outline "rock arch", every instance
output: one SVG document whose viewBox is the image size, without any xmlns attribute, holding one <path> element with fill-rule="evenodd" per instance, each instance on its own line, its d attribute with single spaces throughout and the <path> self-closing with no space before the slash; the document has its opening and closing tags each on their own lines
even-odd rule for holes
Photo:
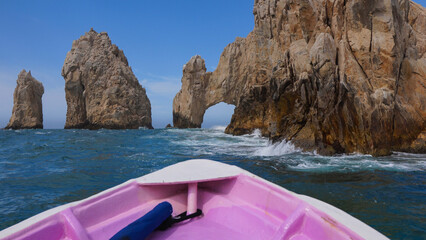
<svg viewBox="0 0 426 240">
<path fill-rule="evenodd" d="M 230 94 L 230 90 L 235 89 L 235 86 L 230 86 L 233 82 L 228 80 L 228 78 L 214 78 L 212 72 L 206 72 L 205 61 L 200 56 L 196 55 L 189 60 L 183 67 L 182 87 L 178 94 L 175 97 L 173 103 L 173 121 L 174 127 L 181 128 L 200 128 L 203 121 L 204 114 L 208 108 L 222 102 L 229 104 L 236 105 L 237 97 L 235 94 Z"/>
<path fill-rule="evenodd" d="M 206 72 L 204 61 L 196 55 L 184 66 L 181 90 L 174 99 L 173 114 L 175 128 L 200 127 L 206 109 L 219 102 L 236 105 L 231 121 L 225 132 L 240 135 L 260 128 L 263 135 L 275 140 L 285 139 L 290 140 L 298 147 L 308 151 L 316 150 L 321 154 L 361 152 L 376 155 L 388 155 L 393 151 L 426 152 L 426 66 L 425 27 L 423 23 L 426 15 L 426 8 L 407 0 L 395 1 L 371 1 L 367 4 L 361 4 L 357 1 L 302 0 L 298 1 L 280 0 L 256 0 L 254 5 L 255 29 L 245 38 L 238 38 L 225 48 L 215 72 Z"/>
</svg>

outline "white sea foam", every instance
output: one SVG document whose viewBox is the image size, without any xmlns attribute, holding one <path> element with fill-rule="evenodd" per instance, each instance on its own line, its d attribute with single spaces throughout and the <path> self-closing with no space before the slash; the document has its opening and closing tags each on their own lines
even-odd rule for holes
<svg viewBox="0 0 426 240">
<path fill-rule="evenodd" d="M 220 126 L 219 125 L 211 127 L 212 130 L 221 131 L 219 132 L 224 132 L 226 128 L 226 126 Z"/>
<path fill-rule="evenodd" d="M 290 142 L 288 142 L 284 140 L 285 141 L 274 143 L 269 143 L 268 146 L 258 148 L 254 153 L 255 155 L 260 156 L 279 156 L 294 153 L 300 151 Z"/>
<path fill-rule="evenodd" d="M 174 145 L 184 147 L 183 151 L 187 151 L 195 156 L 200 156 L 205 157 L 221 155 L 232 156 L 238 156 L 247 159 L 267 161 L 271 161 L 278 166 L 284 166 L 288 169 L 299 171 L 330 172 L 365 171 L 375 170 L 394 171 L 426 171 L 426 155 L 416 154 L 397 153 L 383 158 L 375 158 L 370 155 L 358 154 L 347 154 L 336 156 L 325 156 L 319 155 L 314 152 L 303 152 L 294 146 L 291 142 L 285 141 L 275 143 L 271 143 L 267 138 L 261 136 L 260 130 L 256 130 L 250 134 L 239 136 L 235 136 L 227 134 L 217 128 L 211 129 L 168 129 L 181 137 L 171 140 Z"/>
<path fill-rule="evenodd" d="M 223 132 L 224 127 L 219 126 L 212 129 L 193 130 L 178 130 L 176 131 L 186 136 L 182 139 L 178 139 L 171 141 L 177 145 L 192 148 L 193 153 L 198 155 L 199 154 L 212 155 L 219 154 L 243 156 L 246 156 L 250 158 L 257 156 L 278 156 L 298 151 L 292 144 L 284 141 L 276 144 L 269 143 L 268 139 L 261 136 L 260 130 L 256 130 L 250 134 L 239 136 L 232 136 Z"/>
<path fill-rule="evenodd" d="M 141 152 L 133 154 L 127 157 L 131 158 L 129 159 L 140 159 L 144 157 L 145 155 L 145 153 Z"/>
<path fill-rule="evenodd" d="M 254 133 L 249 134 L 248 136 L 258 137 L 261 138 L 262 136 L 260 129 L 256 129 L 252 132 Z"/>
<path fill-rule="evenodd" d="M 409 161 L 402 159 L 393 157 L 379 158 L 375 158 L 368 155 L 343 155 L 341 156 L 336 156 L 332 157 L 328 156 L 302 157 L 288 166 L 289 168 L 294 170 L 326 172 L 335 171 L 364 171 L 375 170 L 398 171 L 426 171 L 426 160 L 417 159 L 412 159 Z"/>
</svg>

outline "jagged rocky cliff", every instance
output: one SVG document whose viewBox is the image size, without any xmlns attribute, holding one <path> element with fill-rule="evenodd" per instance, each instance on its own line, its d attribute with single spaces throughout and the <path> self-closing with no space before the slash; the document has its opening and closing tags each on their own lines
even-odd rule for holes
<svg viewBox="0 0 426 240">
<path fill-rule="evenodd" d="M 106 32 L 97 33 L 92 29 L 73 43 L 71 49 L 67 55 L 62 70 L 62 75 L 65 80 L 65 87 L 67 106 L 67 114 L 65 128 L 81 128 L 96 129 L 100 128 L 117 129 L 130 129 L 142 127 L 152 128 L 151 111 L 151 106 L 145 90 L 139 83 L 128 64 L 127 59 L 122 50 L 112 43 Z"/>
<path fill-rule="evenodd" d="M 245 38 L 238 38 L 226 47 L 214 72 L 206 72 L 204 60 L 196 55 L 184 66 L 181 91 L 176 95 L 173 104 L 174 127 L 200 127 L 205 110 L 216 103 L 225 102 L 236 106 L 231 122 L 227 128 L 226 133 L 244 134 L 260 128 L 262 134 L 276 140 L 285 139 L 290 140 L 297 146 L 305 150 L 316 150 L 322 154 L 361 152 L 376 155 L 386 155 L 393 151 L 426 152 L 426 53 L 426 10 L 422 6 L 407 0 L 254 0 L 255 29 Z"/>
<path fill-rule="evenodd" d="M 27 72 L 23 70 L 19 73 L 17 81 L 17 85 L 14 92 L 14 103 L 11 117 L 9 122 L 5 128 L 8 129 L 28 129 L 43 128 L 42 96 L 44 93 L 44 88 L 41 82 L 37 81 L 31 74 L 31 71 Z"/>
</svg>

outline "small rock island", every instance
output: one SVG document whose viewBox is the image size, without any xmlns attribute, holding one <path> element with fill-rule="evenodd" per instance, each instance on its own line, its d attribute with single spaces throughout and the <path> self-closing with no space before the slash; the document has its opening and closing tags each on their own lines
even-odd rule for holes
<svg viewBox="0 0 426 240">
<path fill-rule="evenodd" d="M 25 72 L 27 71 L 23 70 L 19 73 L 17 81 L 17 85 L 14 92 L 13 99 L 14 104 L 13 106 L 12 115 L 9 122 L 5 128 L 6 129 L 42 129 L 43 127 L 42 97 L 44 93 L 44 88 L 41 82 L 37 81 L 31 74 L 31 71 Z"/>
<path fill-rule="evenodd" d="M 200 127 L 207 108 L 221 102 L 236 105 L 234 113 L 226 132 L 237 135 L 250 133 L 255 129 L 260 129 L 263 135 L 275 140 L 289 140 L 301 149 L 327 155 L 331 154 L 359 152 L 378 156 L 387 155 L 394 151 L 426 153 L 426 9 L 410 0 L 393 1 L 389 0 L 371 1 L 343 0 L 302 0 L 298 1 L 278 0 L 255 0 L 254 9 L 255 28 L 246 38 L 238 38 L 225 48 L 214 72 L 206 72 L 204 60 L 199 56 L 194 57 L 183 67 L 182 88 L 173 101 L 173 122 L 175 127 L 182 128 Z"/>
<path fill-rule="evenodd" d="M 73 42 L 71 50 L 67 54 L 62 70 L 62 75 L 65 80 L 65 86 L 67 109 L 65 128 L 73 128 L 96 129 L 104 128 L 109 129 L 136 129 L 141 127 L 152 128 L 151 109 L 151 105 L 145 90 L 140 84 L 133 73 L 123 52 L 116 45 L 112 44 L 108 34 L 104 32 L 98 33 L 92 29 Z"/>
</svg>

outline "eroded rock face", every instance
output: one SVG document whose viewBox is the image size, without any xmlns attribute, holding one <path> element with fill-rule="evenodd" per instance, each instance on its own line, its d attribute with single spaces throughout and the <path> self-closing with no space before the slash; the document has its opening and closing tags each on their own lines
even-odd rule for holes
<svg viewBox="0 0 426 240">
<path fill-rule="evenodd" d="M 9 122 L 5 128 L 8 129 L 30 129 L 43 128 L 42 96 L 44 93 L 44 88 L 41 82 L 37 81 L 31 74 L 31 71 L 27 72 L 23 70 L 19 73 L 17 81 L 17 85 L 14 92 L 14 103 L 11 117 Z"/>
<path fill-rule="evenodd" d="M 299 0 L 254 0 L 255 29 L 245 38 L 237 38 L 235 42 L 228 45 L 222 54 L 217 68 L 213 73 L 205 72 L 204 61 L 199 57 L 195 57 L 201 65 L 197 74 L 186 74 L 185 67 L 182 82 L 182 89 L 174 99 L 174 121 L 175 127 L 200 127 L 205 109 L 219 102 L 225 102 L 236 106 L 231 122 L 225 132 L 235 134 L 245 134 L 259 128 L 262 134 L 276 140 L 285 139 L 290 140 L 303 150 L 315 150 L 323 154 L 360 152 L 376 155 L 386 155 L 393 151 L 426 152 L 425 140 L 426 132 L 426 9 L 408 0 L 334 0 Z"/>
<path fill-rule="evenodd" d="M 205 85 L 208 81 L 208 75 L 206 75 L 206 69 L 204 60 L 198 55 L 191 58 L 188 63 L 183 66 L 182 88 L 174 99 L 173 106 L 173 122 L 175 127 L 184 128 L 200 128 L 206 108 L 207 109 L 205 101 L 205 93 L 206 87 Z"/>
<path fill-rule="evenodd" d="M 116 45 L 112 44 L 106 32 L 98 33 L 92 29 L 77 40 L 73 41 L 72 48 L 67 55 L 62 70 L 62 75 L 65 80 L 65 87 L 67 106 L 67 115 L 65 128 L 81 128 L 96 129 L 100 128 L 115 129 L 132 129 L 141 127 L 152 128 L 151 111 L 151 106 L 145 90 L 139 83 L 137 79 L 134 75 L 123 52 Z"/>
</svg>

